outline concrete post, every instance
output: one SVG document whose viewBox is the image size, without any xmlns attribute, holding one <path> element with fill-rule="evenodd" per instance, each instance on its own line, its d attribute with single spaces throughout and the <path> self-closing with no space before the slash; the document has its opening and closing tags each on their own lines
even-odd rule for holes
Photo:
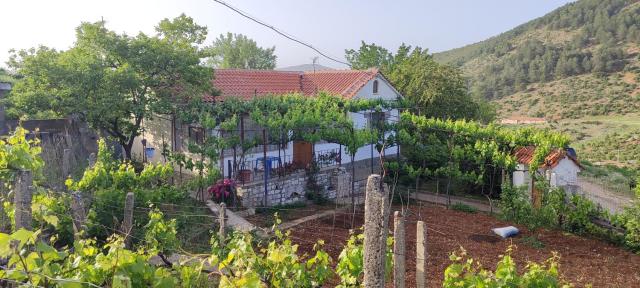
<svg viewBox="0 0 640 288">
<path fill-rule="evenodd" d="M 77 238 L 81 232 L 86 231 L 87 227 L 86 226 L 86 214 L 80 193 L 76 191 L 72 193 L 71 210 L 72 208 L 72 217 L 74 232 L 74 236 L 75 234 Z"/>
<path fill-rule="evenodd" d="M 225 240 L 226 232 L 226 207 L 225 203 L 221 203 L 220 205 L 219 214 L 219 232 L 220 244 L 223 245 Z"/>
<path fill-rule="evenodd" d="M 427 281 L 426 276 L 427 278 L 426 269 L 427 265 L 426 236 L 426 224 L 422 221 L 418 221 L 416 229 L 417 229 L 416 234 L 417 235 L 416 240 L 416 287 L 421 288 L 427 287 L 426 286 Z"/>
<path fill-rule="evenodd" d="M 88 158 L 88 167 L 90 168 L 94 166 L 96 162 L 96 157 L 95 153 L 90 153 L 89 157 Z"/>
<path fill-rule="evenodd" d="M 364 287 L 384 287 L 385 282 L 384 278 L 385 274 L 385 255 L 387 232 L 385 228 L 385 210 L 386 194 L 381 188 L 381 179 L 380 175 L 374 174 L 369 176 L 366 189 L 365 208 L 364 254 Z"/>
<path fill-rule="evenodd" d="M 394 252 L 393 257 L 394 279 L 394 288 L 405 288 L 405 255 L 406 251 L 405 246 L 405 232 L 404 221 L 403 217 L 399 211 L 394 211 Z"/>
<path fill-rule="evenodd" d="M 32 172 L 28 170 L 22 170 L 17 173 L 17 177 L 14 194 L 15 216 L 15 229 L 18 230 L 21 228 L 28 230 L 32 230 L 32 213 L 31 208 L 33 184 L 32 176 Z"/>
<path fill-rule="evenodd" d="M 71 170 L 71 149 L 67 149 L 69 148 L 63 150 L 62 167 L 62 171 L 63 181 L 64 181 L 70 176 Z"/>
<path fill-rule="evenodd" d="M 8 216 L 5 212 L 2 203 L 7 200 L 8 194 L 6 190 L 5 184 L 4 181 L 0 181 L 0 233 L 10 233 L 11 225 L 10 220 Z"/>
<path fill-rule="evenodd" d="M 125 201 L 124 218 L 122 226 L 122 232 L 125 237 L 125 244 L 129 249 L 131 245 L 131 237 L 133 226 L 133 220 L 134 198 L 134 193 L 131 192 L 127 193 Z"/>
</svg>

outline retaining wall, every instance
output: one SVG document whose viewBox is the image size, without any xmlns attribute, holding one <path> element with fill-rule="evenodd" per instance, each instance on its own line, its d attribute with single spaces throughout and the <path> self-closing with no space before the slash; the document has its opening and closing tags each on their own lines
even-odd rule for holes
<svg viewBox="0 0 640 288">
<path fill-rule="evenodd" d="M 307 175 L 303 170 L 286 176 L 269 179 L 266 184 L 267 188 L 267 198 L 266 205 L 271 206 L 295 203 L 301 201 L 307 201 L 305 196 L 307 181 Z M 346 198 L 350 196 L 351 180 L 351 175 L 343 168 L 334 166 L 320 169 L 316 178 L 319 186 L 327 199 Z M 237 193 L 242 199 L 243 206 L 248 208 L 255 207 L 264 206 L 265 188 L 264 180 L 259 180 L 237 187 Z M 355 192 L 361 189 L 359 184 Z"/>
</svg>

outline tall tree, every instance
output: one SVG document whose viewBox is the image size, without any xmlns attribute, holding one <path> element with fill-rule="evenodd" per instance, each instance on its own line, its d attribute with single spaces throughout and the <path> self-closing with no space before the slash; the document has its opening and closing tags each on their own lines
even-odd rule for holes
<svg viewBox="0 0 640 288">
<path fill-rule="evenodd" d="M 394 59 L 393 54 L 386 49 L 380 46 L 378 46 L 374 43 L 368 44 L 362 41 L 359 49 L 357 50 L 351 49 L 345 50 L 345 57 L 353 69 L 360 69 L 379 68 L 386 69 L 390 66 Z"/>
<path fill-rule="evenodd" d="M 79 115 L 95 129 L 118 142 L 123 147 L 126 157 L 130 159 L 134 139 L 141 133 L 143 119 L 150 119 L 156 114 L 173 112 L 177 105 L 196 99 L 205 93 L 211 92 L 212 69 L 199 65 L 204 55 L 198 47 L 206 38 L 207 28 L 194 23 L 192 18 L 182 15 L 172 20 L 163 19 L 157 27 L 155 36 L 141 33 L 134 37 L 107 30 L 105 22 L 83 23 L 76 29 L 76 42 L 68 51 L 58 51 L 45 47 L 20 51 L 14 54 L 10 63 L 23 78 L 16 85 L 10 99 L 13 109 L 24 115 L 34 115 L 42 111 L 49 111 L 57 116 Z"/>
<path fill-rule="evenodd" d="M 242 34 L 237 34 L 227 33 L 226 35 L 222 34 L 218 37 L 208 49 L 210 57 L 207 61 L 208 64 L 216 68 L 260 69 L 270 70 L 275 68 L 277 57 L 274 53 L 276 47 L 266 48 L 259 47 L 255 41 Z"/>
<path fill-rule="evenodd" d="M 383 73 L 387 76 L 394 86 L 422 115 L 441 118 L 490 120 L 491 115 L 489 107 L 485 107 L 486 111 L 480 112 L 478 103 L 467 92 L 466 83 L 459 70 L 453 67 L 436 63 L 427 50 L 402 44 L 395 55 L 388 52 L 385 48 L 363 42 L 359 50 L 346 50 L 347 58 L 353 68 L 358 69 L 373 67 L 380 67 Z"/>
</svg>

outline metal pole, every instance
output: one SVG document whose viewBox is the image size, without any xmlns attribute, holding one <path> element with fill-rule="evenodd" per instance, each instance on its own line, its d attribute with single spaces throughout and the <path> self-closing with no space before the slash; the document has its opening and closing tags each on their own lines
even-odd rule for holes
<svg viewBox="0 0 640 288">
<path fill-rule="evenodd" d="M 267 167 L 267 142 L 266 129 L 263 129 L 263 158 L 264 178 L 264 195 L 263 206 L 267 207 L 268 201 L 267 202 L 268 195 L 268 184 L 269 170 Z"/>
</svg>

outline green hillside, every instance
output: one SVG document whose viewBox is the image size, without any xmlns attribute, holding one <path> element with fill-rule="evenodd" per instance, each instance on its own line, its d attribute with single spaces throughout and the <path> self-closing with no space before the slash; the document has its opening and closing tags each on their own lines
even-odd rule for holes
<svg viewBox="0 0 640 288">
<path fill-rule="evenodd" d="M 628 72 L 637 73 L 640 69 L 638 65 L 638 57 L 640 37 L 640 2 L 628 0 L 584 0 L 568 4 L 540 18 L 533 20 L 504 33 L 484 41 L 433 55 L 437 61 L 461 67 L 471 81 L 471 90 L 474 95 L 488 99 L 501 99 L 518 92 L 534 90 L 541 86 L 532 84 L 545 83 L 586 74 L 594 74 L 600 77 L 619 72 Z"/>
<path fill-rule="evenodd" d="M 475 96 L 490 100 L 496 104 L 499 116 L 504 117 L 515 115 L 547 118 L 549 122 L 545 126 L 569 133 L 574 139 L 579 150 L 583 152 L 584 159 L 621 166 L 638 167 L 634 159 L 640 159 L 640 150 L 635 148 L 640 122 L 638 115 L 640 111 L 640 0 L 581 0 L 561 7 L 542 17 L 535 19 L 487 40 L 448 51 L 434 54 L 436 61 L 460 67 L 469 80 L 471 93 Z"/>
</svg>

